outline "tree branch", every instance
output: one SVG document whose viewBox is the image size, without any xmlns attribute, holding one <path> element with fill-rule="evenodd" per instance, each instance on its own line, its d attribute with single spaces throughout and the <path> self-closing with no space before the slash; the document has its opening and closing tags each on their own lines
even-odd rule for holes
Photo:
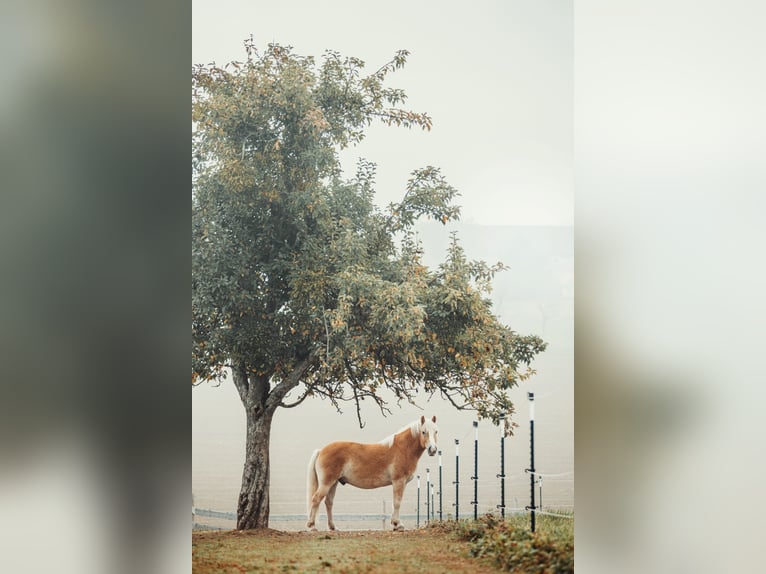
<svg viewBox="0 0 766 574">
<path fill-rule="evenodd" d="M 280 405 L 287 394 L 300 383 L 300 380 L 309 368 L 316 357 L 315 351 L 311 351 L 308 356 L 295 367 L 268 395 L 265 406 L 269 409 L 274 409 Z"/>
<path fill-rule="evenodd" d="M 357 389 L 356 385 L 352 385 L 356 407 L 356 411 L 360 429 L 364 428 L 365 424 L 362 420 L 361 415 L 360 404 L 360 400 Z"/>
<path fill-rule="evenodd" d="M 445 398 L 458 410 L 471 410 L 469 403 L 464 403 L 463 405 L 459 405 L 455 402 L 450 394 L 440 389 L 440 394 Z"/>
<path fill-rule="evenodd" d="M 307 388 L 302 397 L 290 404 L 287 404 L 280 400 L 279 406 L 285 408 L 293 408 L 299 405 L 308 397 L 312 387 L 307 387 Z"/>
</svg>

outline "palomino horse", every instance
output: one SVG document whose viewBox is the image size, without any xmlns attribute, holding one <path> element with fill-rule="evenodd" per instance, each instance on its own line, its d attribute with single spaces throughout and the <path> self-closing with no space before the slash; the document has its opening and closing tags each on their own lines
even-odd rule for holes
<svg viewBox="0 0 766 574">
<path fill-rule="evenodd" d="M 399 510 L 405 486 L 413 477 L 419 460 L 425 449 L 433 457 L 436 453 L 437 428 L 435 415 L 429 422 L 423 416 L 377 444 L 365 444 L 343 441 L 331 443 L 313 453 L 308 466 L 308 517 L 307 528 L 314 531 L 316 514 L 321 501 L 325 499 L 329 530 L 335 530 L 332 512 L 333 502 L 338 482 L 343 485 L 347 483 L 359 488 L 370 489 L 393 485 L 393 510 L 391 521 L 394 530 L 405 530 L 399 520 Z"/>
</svg>

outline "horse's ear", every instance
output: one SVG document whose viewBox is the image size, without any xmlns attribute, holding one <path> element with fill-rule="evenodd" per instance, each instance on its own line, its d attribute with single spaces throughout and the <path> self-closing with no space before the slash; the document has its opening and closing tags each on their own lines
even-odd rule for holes
<svg viewBox="0 0 766 574">
<path fill-rule="evenodd" d="M 425 424 L 425 417 L 423 416 L 421 416 L 421 420 L 420 423 L 421 425 Z"/>
<path fill-rule="evenodd" d="M 432 418 L 432 422 L 435 423 L 436 423 L 436 418 L 435 414 Z"/>
</svg>

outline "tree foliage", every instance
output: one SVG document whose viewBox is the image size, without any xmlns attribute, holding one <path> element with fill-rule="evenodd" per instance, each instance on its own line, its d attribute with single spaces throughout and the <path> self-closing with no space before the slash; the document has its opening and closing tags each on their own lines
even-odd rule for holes
<svg viewBox="0 0 766 574">
<path fill-rule="evenodd" d="M 529 362 L 546 346 L 537 336 L 522 336 L 503 325 L 493 313 L 490 295 L 493 276 L 504 267 L 468 260 L 454 234 L 444 262 L 435 269 L 426 268 L 413 228 L 418 219 L 428 218 L 445 223 L 458 218 L 457 192 L 434 166 L 414 170 L 400 202 L 381 209 L 374 204 L 375 163 L 360 161 L 352 178 L 343 177 L 338 151 L 361 141 L 370 122 L 430 130 L 430 116 L 405 109 L 406 93 L 385 85 L 390 74 L 405 65 L 408 52 L 402 51 L 372 74 L 365 74 L 363 61 L 327 51 L 320 62 L 294 54 L 291 48 L 272 44 L 261 53 L 250 40 L 245 43 L 247 60 L 222 66 L 200 64 L 193 69 L 192 383 L 218 379 L 230 367 L 242 399 L 254 388 L 260 389 L 254 409 L 294 406 L 310 395 L 328 398 L 334 405 L 348 401 L 374 400 L 382 410 L 388 410 L 380 390 L 388 389 L 401 401 L 412 401 L 418 391 L 445 396 L 458 408 L 472 409 L 490 419 L 514 411 L 505 392 L 532 373 Z M 292 388 L 298 391 L 293 403 L 284 403 Z"/>
</svg>

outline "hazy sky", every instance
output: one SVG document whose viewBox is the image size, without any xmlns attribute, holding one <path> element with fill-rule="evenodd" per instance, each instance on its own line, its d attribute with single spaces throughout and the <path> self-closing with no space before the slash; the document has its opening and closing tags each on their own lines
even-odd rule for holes
<svg viewBox="0 0 766 574">
<path fill-rule="evenodd" d="M 293 47 L 298 54 L 320 57 L 327 48 L 363 59 L 371 73 L 401 48 L 411 52 L 407 67 L 390 76 L 391 85 L 405 89 L 410 109 L 429 112 L 435 122 L 431 133 L 374 125 L 364 143 L 343 156 L 345 168 L 353 170 L 356 156 L 362 155 L 378 164 L 378 202 L 383 205 L 400 199 L 410 171 L 429 164 L 441 167 L 448 180 L 461 192 L 462 220 L 468 223 L 503 225 L 572 225 L 573 219 L 572 166 L 572 9 L 570 0 L 505 1 L 393 1 L 377 3 L 338 0 L 317 2 L 280 2 L 195 0 L 193 4 L 193 63 L 222 63 L 246 58 L 241 42 L 251 34 L 260 48 L 272 41 Z"/>
</svg>

